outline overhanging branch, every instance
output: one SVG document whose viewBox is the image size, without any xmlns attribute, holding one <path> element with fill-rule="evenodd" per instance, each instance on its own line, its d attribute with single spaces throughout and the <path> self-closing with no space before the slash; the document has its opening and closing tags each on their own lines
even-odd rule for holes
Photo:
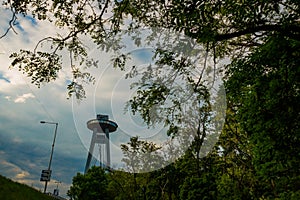
<svg viewBox="0 0 300 200">
<path fill-rule="evenodd" d="M 264 25 L 248 28 L 245 29 L 240 31 L 224 34 L 221 34 L 217 35 L 214 37 L 215 41 L 222 41 L 231 39 L 242 36 L 242 35 L 253 34 L 259 32 L 269 32 L 273 31 L 284 34 L 285 35 L 290 37 L 295 38 L 298 40 L 300 32 L 300 26 L 294 25 L 285 26 L 283 25 L 276 24 L 272 25 Z"/>
</svg>

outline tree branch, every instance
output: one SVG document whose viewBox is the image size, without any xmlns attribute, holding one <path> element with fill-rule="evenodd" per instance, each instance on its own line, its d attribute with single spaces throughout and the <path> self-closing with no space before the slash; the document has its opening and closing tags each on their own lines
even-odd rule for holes
<svg viewBox="0 0 300 200">
<path fill-rule="evenodd" d="M 268 32 L 273 31 L 278 32 L 291 37 L 295 37 L 296 38 L 300 33 L 300 26 L 294 25 L 287 26 L 276 24 L 272 25 L 263 25 L 255 27 L 247 28 L 243 30 L 235 32 L 224 34 L 220 34 L 215 36 L 215 41 L 222 41 L 227 40 L 238 37 L 244 35 L 249 34 L 253 34 L 259 32 L 263 32 L 267 31 Z M 298 35 L 295 35 L 295 33 L 298 34 Z"/>
<path fill-rule="evenodd" d="M 14 30 L 13 31 L 16 35 L 17 33 L 14 28 L 13 26 L 14 26 L 17 19 L 17 17 L 15 12 L 11 7 L 12 15 L 13 13 L 11 20 L 9 22 L 9 26 L 4 34 L 0 36 L 0 40 L 1 39 L 7 35 L 10 30 Z"/>
</svg>

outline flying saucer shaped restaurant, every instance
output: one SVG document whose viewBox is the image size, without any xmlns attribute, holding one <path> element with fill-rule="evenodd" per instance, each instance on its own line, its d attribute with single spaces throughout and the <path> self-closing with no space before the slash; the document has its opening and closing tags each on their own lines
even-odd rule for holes
<svg viewBox="0 0 300 200">
<path fill-rule="evenodd" d="M 104 130 L 108 130 L 108 132 L 112 132 L 116 131 L 117 127 L 118 127 L 117 123 L 114 122 L 110 120 L 108 120 L 108 116 L 104 115 L 97 115 L 97 119 L 93 119 L 88 121 L 87 124 L 88 129 L 92 130 L 97 129 L 97 131 L 102 132 L 107 132 Z"/>
</svg>

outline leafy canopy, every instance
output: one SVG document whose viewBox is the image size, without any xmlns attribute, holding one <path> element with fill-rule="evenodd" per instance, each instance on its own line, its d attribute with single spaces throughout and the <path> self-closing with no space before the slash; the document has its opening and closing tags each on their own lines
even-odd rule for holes
<svg viewBox="0 0 300 200">
<path fill-rule="evenodd" d="M 9 29 L 13 30 L 19 17 L 28 15 L 41 20 L 47 20 L 65 31 L 65 35 L 54 35 L 37 42 L 36 48 L 31 51 L 22 51 L 10 55 L 14 59 L 11 66 L 15 66 L 32 78 L 32 82 L 39 85 L 56 79 L 58 71 L 62 68 L 61 50 L 67 50 L 70 55 L 70 66 L 73 73 L 73 82 L 68 85 L 69 95 L 76 94 L 77 98 L 84 98 L 85 94 L 82 82 L 94 82 L 91 74 L 82 72 L 81 66 L 94 66 L 98 64 L 87 55 L 87 48 L 83 43 L 83 37 L 88 37 L 101 49 L 107 51 L 118 51 L 123 47 L 118 41 L 117 33 L 135 35 L 142 28 L 159 27 L 180 32 L 202 44 L 210 51 L 215 59 L 225 56 L 236 57 L 263 43 L 267 36 L 278 33 L 293 38 L 299 38 L 299 9 L 299 2 L 295 0 L 264 0 L 254 2 L 250 0 L 242 1 L 221 0 L 197 1 L 164 1 L 124 0 L 119 1 L 103 0 L 89 0 L 85 1 L 73 0 L 64 1 L 56 0 L 35 0 L 31 1 L 5 0 L 2 5 L 6 8 L 11 10 L 12 15 Z M 51 48 L 47 50 L 40 47 L 44 43 L 50 43 Z M 136 37 L 136 45 L 141 38 Z M 118 66 L 122 66 L 122 62 L 117 62 Z"/>
</svg>

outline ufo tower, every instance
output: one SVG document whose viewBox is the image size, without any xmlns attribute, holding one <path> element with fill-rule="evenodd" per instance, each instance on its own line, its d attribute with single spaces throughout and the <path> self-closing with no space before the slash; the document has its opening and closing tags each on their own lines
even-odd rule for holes
<svg viewBox="0 0 300 200">
<path fill-rule="evenodd" d="M 96 119 L 89 120 L 87 123 L 87 128 L 93 131 L 90 145 L 85 168 L 85 173 L 87 172 L 90 167 L 93 156 L 94 148 L 95 150 L 95 145 L 98 144 L 99 146 L 99 159 L 100 163 L 106 167 L 110 167 L 110 151 L 109 134 L 112 132 L 116 131 L 118 125 L 114 122 L 110 120 L 109 119 L 108 115 L 103 115 L 99 114 Z M 102 146 L 103 148 L 104 146 L 103 151 L 102 150 Z M 104 155 L 102 158 L 102 154 Z"/>
</svg>

